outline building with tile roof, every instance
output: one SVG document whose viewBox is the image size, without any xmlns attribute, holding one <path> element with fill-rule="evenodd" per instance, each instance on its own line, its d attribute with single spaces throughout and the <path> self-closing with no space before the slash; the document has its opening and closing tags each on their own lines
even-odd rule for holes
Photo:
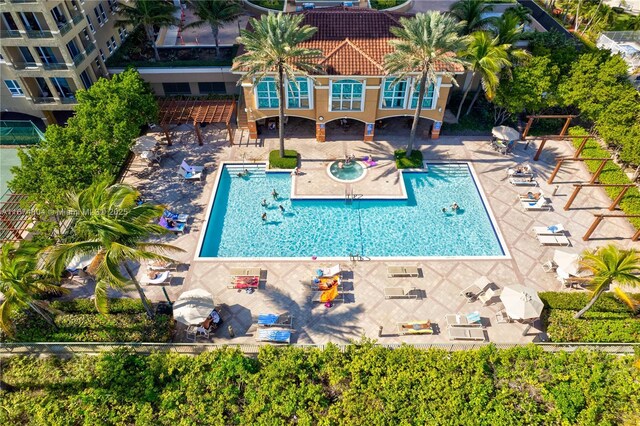
<svg viewBox="0 0 640 426">
<path fill-rule="evenodd" d="M 327 123 L 337 120 L 354 120 L 364 123 L 364 140 L 373 140 L 376 123 L 387 118 L 407 116 L 413 117 L 417 103 L 416 76 L 411 76 L 398 84 L 392 85 L 393 78 L 385 75 L 384 66 L 384 57 L 393 50 L 388 41 L 395 37 L 389 29 L 399 25 L 399 19 L 411 15 L 366 9 L 345 7 L 334 7 L 300 12 L 304 15 L 303 25 L 310 25 L 318 29 L 312 38 L 301 44 L 305 47 L 319 50 L 324 54 L 316 60 L 322 71 L 311 78 L 300 77 L 297 91 L 292 84 L 287 92 L 285 115 L 289 117 L 300 117 L 315 121 L 316 139 L 320 142 L 325 141 Z M 252 81 L 243 81 L 242 85 L 245 104 L 246 120 L 251 138 L 257 138 L 259 124 L 278 115 L 278 97 L 274 78 L 266 77 L 256 84 Z M 437 83 L 431 86 L 425 95 L 421 117 L 433 121 L 431 137 L 438 138 L 451 83 L 439 77 Z M 464 69 L 450 70 L 462 75 Z"/>
</svg>

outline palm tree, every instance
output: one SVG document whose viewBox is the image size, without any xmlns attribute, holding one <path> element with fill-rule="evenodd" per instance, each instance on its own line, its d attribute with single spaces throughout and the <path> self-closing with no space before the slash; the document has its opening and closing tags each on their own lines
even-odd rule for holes
<svg viewBox="0 0 640 426">
<path fill-rule="evenodd" d="M 450 13 L 458 19 L 463 24 L 461 28 L 462 34 L 468 35 L 477 30 L 482 29 L 489 23 L 491 18 L 483 18 L 482 14 L 493 10 L 493 7 L 482 0 L 459 0 L 450 7 Z"/>
<path fill-rule="evenodd" d="M 522 38 L 524 31 L 524 25 L 520 17 L 514 14 L 506 13 L 500 17 L 492 20 L 491 29 L 494 35 L 497 37 L 499 45 L 506 44 L 513 45 Z"/>
<path fill-rule="evenodd" d="M 520 4 L 516 4 L 518 5 L 510 7 L 504 12 L 503 16 L 507 15 L 516 16 L 519 20 L 520 23 L 531 23 L 532 19 L 530 15 L 533 12 L 528 8 Z"/>
<path fill-rule="evenodd" d="M 508 50 L 511 45 L 505 44 L 499 44 L 498 37 L 492 38 L 490 34 L 484 31 L 479 31 L 471 34 L 471 41 L 468 47 L 461 55 L 468 62 L 468 67 L 472 72 L 471 81 L 465 90 L 457 111 L 456 120 L 459 120 L 463 105 L 472 84 L 476 76 L 479 75 L 481 84 L 479 86 L 466 114 L 468 114 L 476 100 L 481 90 L 483 89 L 488 100 L 494 99 L 496 89 L 499 83 L 499 78 L 501 70 L 506 67 L 510 67 L 511 63 L 508 59 Z"/>
<path fill-rule="evenodd" d="M 185 28 L 194 27 L 198 27 L 206 24 L 210 25 L 215 42 L 216 50 L 216 55 L 220 56 L 219 41 L 218 37 L 219 31 L 219 27 L 226 23 L 232 22 L 242 15 L 244 10 L 241 0 L 189 0 L 188 3 L 200 20 L 196 21 L 185 26 Z"/>
<path fill-rule="evenodd" d="M 9 335 L 13 337 L 15 329 L 11 319 L 11 314 L 17 310 L 30 309 L 40 315 L 49 323 L 55 327 L 51 314 L 55 312 L 46 302 L 37 299 L 40 295 L 49 294 L 66 294 L 68 290 L 56 285 L 53 276 L 44 271 L 37 269 L 38 255 L 39 248 L 33 244 L 23 243 L 19 246 L 12 244 L 6 243 L 1 247 L 0 256 L 0 291 L 4 296 L 0 308 L 0 328 Z"/>
<path fill-rule="evenodd" d="M 149 238 L 166 233 L 166 229 L 152 222 L 163 214 L 164 206 L 145 204 L 138 205 L 135 200 L 140 196 L 135 189 L 125 185 L 108 186 L 108 182 L 98 182 L 79 193 L 69 193 L 67 211 L 76 218 L 73 231 L 76 242 L 61 244 L 47 248 L 45 252 L 46 266 L 55 274 L 60 274 L 75 256 L 93 255 L 94 259 L 88 268 L 88 272 L 96 278 L 95 297 L 96 308 L 102 313 L 108 313 L 107 292 L 108 287 L 122 289 L 132 282 L 138 292 L 148 316 L 153 319 L 154 314 L 137 279 L 128 262 L 134 261 L 151 260 L 172 261 L 160 253 L 181 251 L 181 249 L 162 243 L 146 242 Z"/>
<path fill-rule="evenodd" d="M 134 0 L 133 5 L 129 5 L 118 1 L 119 10 L 118 15 L 122 16 L 122 19 L 117 20 L 116 23 L 122 25 L 131 25 L 135 27 L 142 25 L 154 51 L 156 61 L 160 61 L 159 55 L 155 39 L 155 31 L 154 26 L 165 27 L 173 25 L 178 25 L 179 21 L 173 15 L 177 8 L 169 1 L 163 0 Z"/>
<path fill-rule="evenodd" d="M 261 16 L 260 21 L 252 17 L 249 24 L 252 30 L 242 30 L 237 42 L 243 45 L 246 52 L 235 59 L 233 69 L 246 72 L 245 79 L 254 79 L 255 86 L 270 73 L 275 72 L 275 82 L 278 89 L 279 111 L 279 123 L 280 157 L 284 157 L 284 136 L 285 78 L 293 85 L 297 85 L 296 76 L 304 76 L 317 71 L 319 67 L 311 62 L 321 55 L 321 51 L 298 46 L 301 43 L 311 38 L 318 29 L 308 25 L 300 26 L 305 15 L 269 14 Z"/>
<path fill-rule="evenodd" d="M 424 13 L 418 13 L 412 18 L 400 18 L 400 27 L 392 27 L 391 31 L 396 38 L 388 42 L 395 50 L 385 56 L 385 68 L 388 73 L 395 76 L 395 82 L 402 80 L 409 74 L 417 73 L 419 77 L 417 106 L 414 116 L 406 156 L 411 156 L 425 92 L 428 86 L 437 82 L 437 76 L 436 69 L 445 69 L 437 73 L 449 78 L 455 83 L 454 75 L 452 69 L 457 66 L 463 66 L 467 63 L 462 59 L 456 56 L 456 52 L 461 51 L 466 45 L 469 37 L 459 36 L 459 30 L 463 26 L 452 17 L 435 11 Z"/>
<path fill-rule="evenodd" d="M 590 280 L 588 286 L 593 292 L 590 300 L 585 307 L 575 314 L 574 318 L 578 319 L 588 310 L 589 310 L 602 294 L 614 282 L 635 287 L 640 287 L 640 276 L 637 275 L 640 271 L 640 258 L 638 254 L 635 250 L 620 250 L 616 245 L 608 245 L 599 249 L 594 253 L 586 251 L 580 263 L 581 268 L 592 272 L 593 276 Z M 633 308 L 633 304 L 629 297 L 620 289 L 616 288 L 616 293 L 628 304 Z"/>
</svg>

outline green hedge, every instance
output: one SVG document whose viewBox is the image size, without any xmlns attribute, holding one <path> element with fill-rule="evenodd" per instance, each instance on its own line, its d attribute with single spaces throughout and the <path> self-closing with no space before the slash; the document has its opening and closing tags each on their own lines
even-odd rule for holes
<svg viewBox="0 0 640 426">
<path fill-rule="evenodd" d="M 174 326 L 172 317 L 164 315 L 158 315 L 152 320 L 147 317 L 143 307 L 141 301 L 133 299 L 113 299 L 109 301 L 110 315 L 102 315 L 98 313 L 92 300 L 83 299 L 66 302 L 53 301 L 51 306 L 60 311 L 54 318 L 57 329 L 49 324 L 40 316 L 30 311 L 16 314 L 14 321 L 17 331 L 14 339 L 10 339 L 5 336 L 0 335 L 0 340 L 5 340 L 23 342 L 167 342 L 171 340 Z"/>
<path fill-rule="evenodd" d="M 590 299 L 590 293 L 558 292 L 540 292 L 539 295 L 546 308 L 565 310 L 571 310 L 578 311 L 584 307 Z M 622 313 L 631 314 L 630 308 L 622 302 L 612 293 L 603 293 L 590 310 L 590 312 L 605 312 Z M 640 302 L 640 294 L 630 294 L 628 295 Z"/>
<path fill-rule="evenodd" d="M 249 0 L 249 2 L 258 6 L 268 9 L 270 9 L 278 11 L 282 11 L 284 7 L 285 0 Z"/>
<path fill-rule="evenodd" d="M 610 355 L 596 352 L 548 353 L 533 345 L 505 350 L 488 347 L 473 351 L 420 350 L 407 346 L 393 350 L 364 343 L 350 347 L 343 352 L 330 345 L 324 350 L 315 349 L 263 347 L 256 358 L 249 358 L 230 348 L 206 352 L 194 357 L 172 353 L 158 353 L 143 357 L 122 349 L 93 357 L 80 356 L 70 359 L 23 357 L 3 359 L 3 381 L 15 388 L 12 392 L 1 392 L 0 424 L 33 424 L 204 425 L 525 425 L 600 425 L 635 424 L 640 407 L 640 370 L 633 365 L 633 357 Z"/>
<path fill-rule="evenodd" d="M 421 150 L 413 150 L 410 157 L 406 157 L 406 149 L 400 149 L 394 151 L 395 162 L 398 169 L 413 168 L 423 168 L 423 156 Z"/>
<path fill-rule="evenodd" d="M 395 7 L 400 5 L 410 0 L 370 0 L 371 7 L 374 9 L 381 10 Z M 357 1 L 354 1 L 354 4 L 357 4 Z"/>
<path fill-rule="evenodd" d="M 293 150 L 285 150 L 285 156 L 282 158 L 280 157 L 279 150 L 272 150 L 269 155 L 269 167 L 273 169 L 293 169 L 297 167 L 298 163 L 298 155 L 297 151 Z"/>
<path fill-rule="evenodd" d="M 628 184 L 632 183 L 622 169 L 612 161 L 608 161 L 599 178 L 600 183 L 611 184 Z M 640 214 L 640 191 L 635 187 L 631 187 L 626 193 L 619 205 L 623 212 L 630 215 L 634 215 Z M 595 141 L 591 138 L 587 143 L 581 154 L 581 158 L 602 158 L 611 157 L 611 153 L 607 150 L 603 148 Z M 618 187 L 605 188 L 606 193 L 612 200 L 615 199 L 622 189 Z M 576 126 L 569 129 L 569 135 L 584 135 L 588 134 L 584 128 Z M 595 172 L 601 163 L 600 161 L 584 161 L 591 173 Z M 636 229 L 640 229 L 640 218 L 630 218 L 628 219 Z M 580 145 L 581 139 L 574 139 L 573 143 L 576 148 Z"/>
</svg>

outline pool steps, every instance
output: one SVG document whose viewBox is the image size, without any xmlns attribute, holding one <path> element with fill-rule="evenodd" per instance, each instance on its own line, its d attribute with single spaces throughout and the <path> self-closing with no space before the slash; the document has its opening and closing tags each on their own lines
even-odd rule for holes
<svg viewBox="0 0 640 426">
<path fill-rule="evenodd" d="M 244 169 L 248 171 L 252 177 L 262 176 L 266 176 L 266 169 L 264 164 L 247 163 L 243 165 L 241 164 L 227 164 L 226 168 L 232 178 L 236 178 L 239 173 L 243 173 Z"/>
</svg>

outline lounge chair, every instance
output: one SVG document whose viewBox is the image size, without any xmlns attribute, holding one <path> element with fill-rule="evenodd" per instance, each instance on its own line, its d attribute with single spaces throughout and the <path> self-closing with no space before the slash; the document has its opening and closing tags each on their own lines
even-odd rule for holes
<svg viewBox="0 0 640 426">
<path fill-rule="evenodd" d="M 257 330 L 258 334 L 256 338 L 257 341 L 262 341 L 278 343 L 290 343 L 291 335 L 292 334 L 291 330 L 280 329 L 266 328 L 261 328 Z"/>
<path fill-rule="evenodd" d="M 557 224 L 546 227 L 542 226 L 533 227 L 532 230 L 536 235 L 564 235 L 565 229 L 562 224 Z"/>
<path fill-rule="evenodd" d="M 148 262 L 147 266 L 149 270 L 156 271 L 160 271 L 177 270 L 178 263 L 174 262 L 157 261 L 153 261 L 153 260 Z"/>
<path fill-rule="evenodd" d="M 473 327 L 449 327 L 447 328 L 450 341 L 451 340 L 471 340 L 486 341 L 485 331 L 481 328 Z"/>
<path fill-rule="evenodd" d="M 149 285 L 153 285 L 166 284 L 170 282 L 171 278 L 170 272 L 168 271 L 163 271 L 158 274 L 156 274 L 156 278 L 152 278 L 146 277 L 142 282 L 142 284 Z"/>
<path fill-rule="evenodd" d="M 260 276 L 234 276 L 231 284 L 227 286 L 227 288 L 234 289 L 248 289 L 246 288 L 259 289 Z"/>
<path fill-rule="evenodd" d="M 524 210 L 539 210 L 550 209 L 551 207 L 547 201 L 544 197 L 540 197 L 537 201 L 520 200 L 521 205 Z"/>
<path fill-rule="evenodd" d="M 185 223 L 176 223 L 174 227 L 170 226 L 166 218 L 165 217 L 161 217 L 158 223 L 158 224 L 166 229 L 171 232 L 173 232 L 177 234 L 180 233 L 184 233 L 184 232 L 186 225 Z"/>
<path fill-rule="evenodd" d="M 551 245 L 570 246 L 570 242 L 566 236 L 562 235 L 537 235 L 540 245 Z"/>
<path fill-rule="evenodd" d="M 377 162 L 374 160 L 369 156 L 365 156 L 362 161 L 368 166 L 366 167 L 372 167 L 377 165 Z"/>
<path fill-rule="evenodd" d="M 257 322 L 258 326 L 267 327 L 283 327 L 292 328 L 292 321 L 293 317 L 288 314 L 259 314 Z"/>
<path fill-rule="evenodd" d="M 533 177 L 534 175 L 533 171 L 530 165 L 520 165 L 516 167 L 509 167 L 507 170 L 507 176 L 515 178 L 526 178 Z"/>
<path fill-rule="evenodd" d="M 338 286 L 335 286 L 330 289 L 321 291 L 312 291 L 312 302 L 324 303 L 336 301 L 340 300 L 341 302 L 343 299 L 343 294 L 339 292 Z"/>
<path fill-rule="evenodd" d="M 405 266 L 388 266 L 387 270 L 387 274 L 389 278 L 396 277 L 419 277 L 419 270 L 417 267 Z"/>
<path fill-rule="evenodd" d="M 489 288 L 484 292 L 478 295 L 478 300 L 482 302 L 485 306 L 495 295 L 495 291 L 493 289 Z"/>
<path fill-rule="evenodd" d="M 178 174 L 187 180 L 201 180 L 202 174 L 201 172 L 189 172 L 184 169 L 181 166 L 178 171 Z"/>
<path fill-rule="evenodd" d="M 477 312 L 472 312 L 467 315 L 459 314 L 449 314 L 445 317 L 448 327 L 483 327 L 481 320 L 480 314 L 476 311 Z"/>
<path fill-rule="evenodd" d="M 341 268 L 339 264 L 337 264 L 332 267 L 326 268 L 321 268 L 316 271 L 318 277 L 323 277 L 339 275 L 341 271 Z"/>
<path fill-rule="evenodd" d="M 538 186 L 538 185 L 537 181 L 532 178 L 510 178 L 509 181 L 510 184 L 516 186 Z"/>
<path fill-rule="evenodd" d="M 238 268 L 230 268 L 230 275 L 233 276 L 256 276 L 260 277 L 262 272 L 261 268 L 255 267 L 249 268 L 242 267 Z"/>
<path fill-rule="evenodd" d="M 527 194 L 519 194 L 518 197 L 519 200 L 527 200 L 530 202 L 534 202 L 538 200 L 539 199 L 544 197 L 544 195 L 542 191 L 534 192 L 529 191 Z"/>
<path fill-rule="evenodd" d="M 188 221 L 189 215 L 187 214 L 179 214 L 165 209 L 164 213 L 163 211 L 163 216 L 168 219 L 170 219 L 180 223 L 185 223 Z"/>
<path fill-rule="evenodd" d="M 467 297 L 467 301 L 470 303 L 474 301 L 478 296 L 478 295 L 482 293 L 489 284 L 492 284 L 492 281 L 485 276 L 481 276 L 474 281 L 471 285 L 461 291 L 458 295 Z"/>
<path fill-rule="evenodd" d="M 195 173 L 202 173 L 206 167 L 202 166 L 191 166 L 185 161 L 187 160 L 183 160 L 181 164 L 181 168 L 188 172 Z"/>
<path fill-rule="evenodd" d="M 384 295 L 385 299 L 400 298 L 416 298 L 419 296 L 415 292 L 415 288 L 391 287 L 385 287 L 384 290 Z"/>
<path fill-rule="evenodd" d="M 397 323 L 397 329 L 398 333 L 403 334 L 433 334 L 434 332 L 432 325 L 429 319 L 425 321 L 413 321 L 407 322 Z"/>
<path fill-rule="evenodd" d="M 499 323 L 509 323 L 512 321 L 511 318 L 507 315 L 506 311 L 500 311 L 496 313 L 496 321 Z"/>
<path fill-rule="evenodd" d="M 331 288 L 335 285 L 341 288 L 342 282 L 339 275 L 333 275 L 335 276 L 319 277 L 311 277 L 311 285 L 313 289 L 318 290 L 327 290 Z"/>
</svg>

